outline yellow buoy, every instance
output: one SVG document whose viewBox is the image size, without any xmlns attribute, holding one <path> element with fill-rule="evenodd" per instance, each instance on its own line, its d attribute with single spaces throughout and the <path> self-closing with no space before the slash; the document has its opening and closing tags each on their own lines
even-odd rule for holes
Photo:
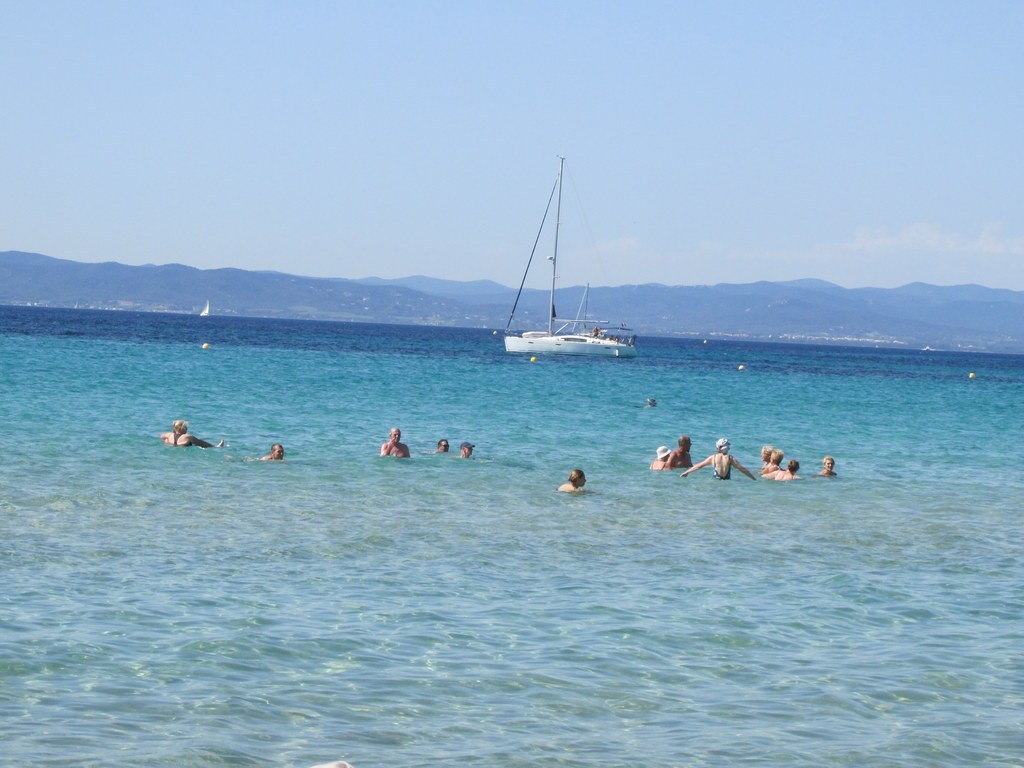
<svg viewBox="0 0 1024 768">
<path fill-rule="evenodd" d="M 977 375 L 973 372 L 972 372 L 970 373 L 969 374 L 969 379 L 974 379 L 976 376 Z"/>
<path fill-rule="evenodd" d="M 742 365 L 742 364 L 738 366 L 738 370 L 740 371 L 744 371 L 745 369 L 745 365 Z"/>
<path fill-rule="evenodd" d="M 530 358 L 530 362 L 535 362 L 537 361 L 537 357 L 533 356 Z"/>
<path fill-rule="evenodd" d="M 207 349 L 211 348 L 211 345 L 208 343 L 203 343 L 202 345 L 202 349 Z"/>
</svg>

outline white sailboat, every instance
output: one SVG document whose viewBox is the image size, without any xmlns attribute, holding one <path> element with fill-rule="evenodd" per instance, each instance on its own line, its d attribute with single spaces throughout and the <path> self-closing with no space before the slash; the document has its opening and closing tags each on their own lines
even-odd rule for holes
<svg viewBox="0 0 1024 768">
<path fill-rule="evenodd" d="M 210 315 L 210 304 L 209 300 L 207 300 L 203 309 L 200 313 L 200 316 L 205 317 Z"/>
<path fill-rule="evenodd" d="M 624 326 L 612 331 L 606 327 L 606 321 L 588 320 L 582 309 L 586 302 L 587 292 L 575 320 L 560 319 L 556 317 L 554 300 L 557 277 L 558 237 L 560 225 L 561 193 L 564 157 L 559 157 L 559 170 L 551 198 L 557 193 L 555 232 L 553 254 L 548 259 L 552 265 L 552 272 L 547 330 L 512 332 L 510 328 L 540 236 L 539 233 L 505 330 L 504 341 L 506 351 L 516 353 L 594 356 L 632 358 L 636 357 L 635 336 Z M 552 201 L 549 197 L 548 210 Z M 544 219 L 548 218 L 546 209 Z"/>
</svg>

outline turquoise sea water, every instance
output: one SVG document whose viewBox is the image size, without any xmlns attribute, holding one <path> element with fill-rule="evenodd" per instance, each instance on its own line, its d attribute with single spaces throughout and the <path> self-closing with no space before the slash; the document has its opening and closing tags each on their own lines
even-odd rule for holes
<svg viewBox="0 0 1024 768">
<path fill-rule="evenodd" d="M 338 758 L 369 766 L 905 766 L 1024 765 L 1024 549 L 1020 537 L 1024 489 L 1024 357 L 641 339 L 637 360 L 528 359 L 504 354 L 500 338 L 484 331 L 0 308 L 0 380 L 6 453 L 0 484 L 0 763 L 11 766 L 306 766 Z M 739 460 L 756 469 L 760 445 L 773 442 L 802 463 L 804 482 L 713 481 L 708 470 L 689 478 L 646 470 L 656 448 L 690 433 L 698 460 L 727 435 Z M 180 417 L 201 437 L 230 443 L 222 450 L 168 449 L 156 438 Z M 376 451 L 392 425 L 401 426 L 412 460 L 380 459 Z M 477 445 L 473 461 L 429 454 L 441 437 Z M 588 473 L 586 494 L 552 491 L 577 465 Z M 285 463 L 251 462 L 277 440 L 287 447 Z M 826 452 L 837 457 L 837 480 L 813 479 Z"/>
</svg>

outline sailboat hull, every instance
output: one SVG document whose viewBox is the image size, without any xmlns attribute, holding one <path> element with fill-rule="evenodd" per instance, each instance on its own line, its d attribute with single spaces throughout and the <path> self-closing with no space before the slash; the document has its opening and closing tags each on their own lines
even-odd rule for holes
<svg viewBox="0 0 1024 768">
<path fill-rule="evenodd" d="M 527 332 L 520 336 L 506 335 L 504 339 L 506 351 L 513 353 L 569 355 L 632 358 L 636 357 L 636 350 L 631 338 L 628 342 L 609 338 L 601 338 L 579 334 L 549 334 L 542 332 Z"/>
</svg>

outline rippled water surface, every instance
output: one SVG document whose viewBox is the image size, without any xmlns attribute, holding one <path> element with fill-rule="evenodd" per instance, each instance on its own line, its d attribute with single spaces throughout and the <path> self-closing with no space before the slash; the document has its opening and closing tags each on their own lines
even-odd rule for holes
<svg viewBox="0 0 1024 768">
<path fill-rule="evenodd" d="M 13 766 L 306 766 L 339 758 L 369 766 L 917 766 L 1024 765 L 1024 549 L 1020 537 L 1024 487 L 1024 359 L 1018 357 L 641 339 L 636 361 L 530 360 L 503 353 L 500 338 L 484 331 L 0 308 L 0 382 L 7 451 L 0 479 L 0 763 Z M 648 472 L 655 448 L 690 433 L 698 459 L 727 435 L 739 460 L 757 468 L 760 445 L 773 442 L 802 463 L 805 481 L 784 483 Z M 178 417 L 203 438 L 228 440 L 225 450 L 172 449 L 156 438 Z M 375 456 L 391 425 L 400 426 L 414 456 L 406 462 Z M 473 460 L 429 454 L 441 437 L 477 444 Z M 588 473 L 586 494 L 557 494 L 552 491 L 577 465 Z M 825 452 L 837 456 L 839 479 L 813 479 Z M 285 463 L 252 462 L 277 440 L 287 447 Z"/>
</svg>

